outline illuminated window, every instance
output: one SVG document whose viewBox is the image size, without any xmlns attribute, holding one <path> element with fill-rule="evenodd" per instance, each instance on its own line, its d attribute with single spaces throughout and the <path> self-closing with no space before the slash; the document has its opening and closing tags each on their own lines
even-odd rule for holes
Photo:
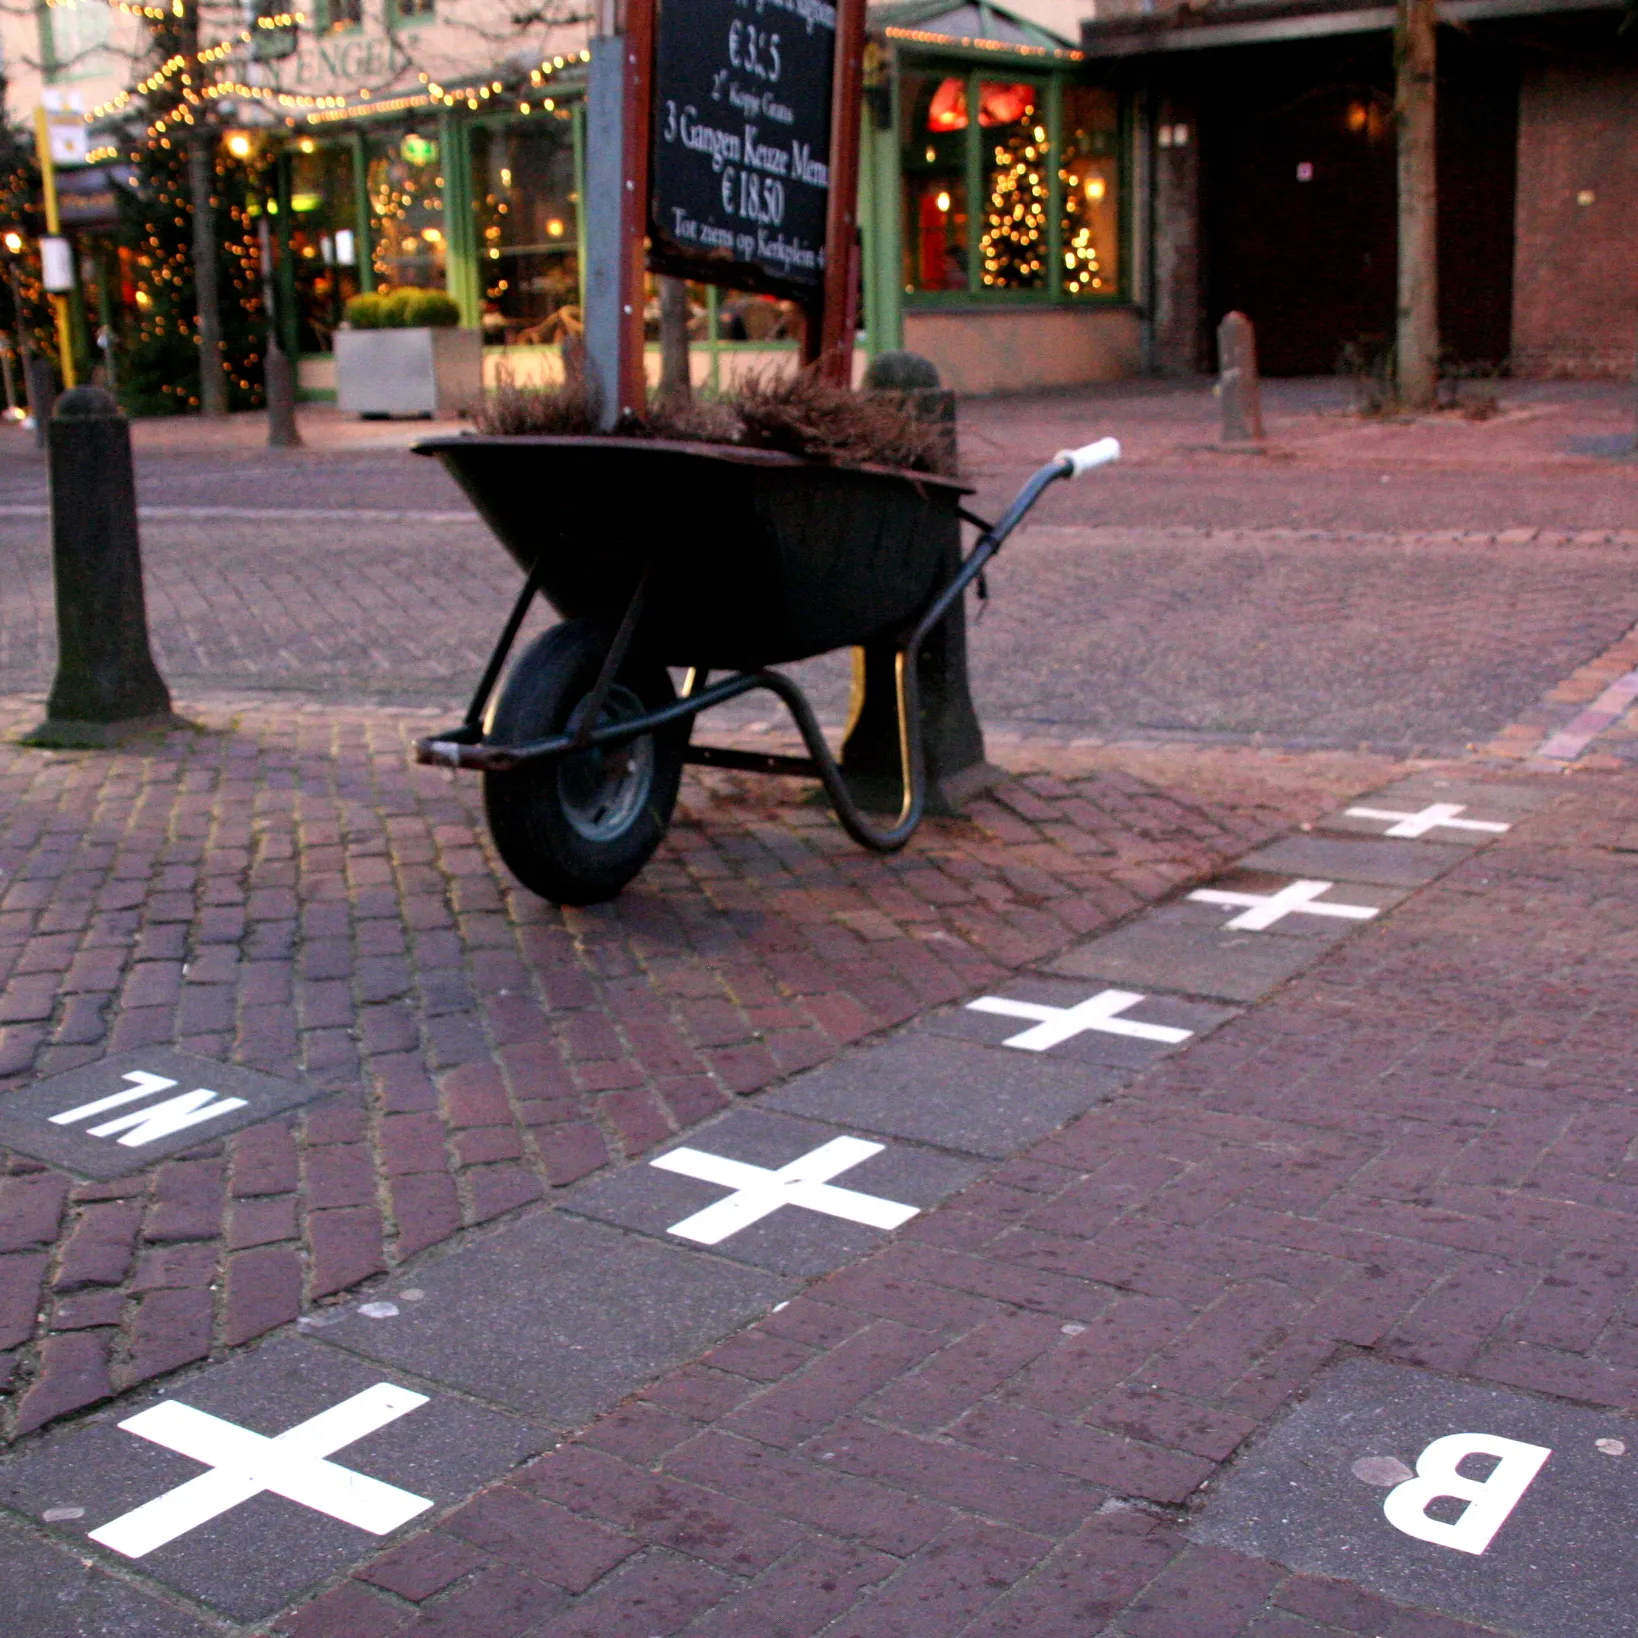
<svg viewBox="0 0 1638 1638">
<path fill-rule="evenodd" d="M 909 72 L 900 81 L 903 277 L 906 295 L 947 300 L 958 294 L 982 301 L 1117 299 L 1122 295 L 1123 129 L 1120 99 L 1111 91 L 1046 78 L 988 77 L 966 68 L 959 72 Z"/>
</svg>

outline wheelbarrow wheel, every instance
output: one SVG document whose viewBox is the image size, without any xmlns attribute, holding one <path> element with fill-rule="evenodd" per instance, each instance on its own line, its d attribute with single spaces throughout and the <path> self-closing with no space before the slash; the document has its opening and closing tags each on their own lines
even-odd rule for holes
<svg viewBox="0 0 1638 1638">
<path fill-rule="evenodd" d="M 523 885 L 551 902 L 580 905 L 613 898 L 642 870 L 666 832 L 677 797 L 689 729 L 685 721 L 609 749 L 593 749 L 484 776 L 484 801 L 491 834 L 504 863 Z M 593 690 L 609 645 L 609 633 L 594 621 L 572 620 L 546 631 L 518 657 L 486 728 L 488 740 L 497 744 L 533 741 L 566 731 L 576 708 Z M 630 658 L 615 677 L 598 725 L 631 719 L 671 703 L 676 695 L 665 667 Z"/>
</svg>

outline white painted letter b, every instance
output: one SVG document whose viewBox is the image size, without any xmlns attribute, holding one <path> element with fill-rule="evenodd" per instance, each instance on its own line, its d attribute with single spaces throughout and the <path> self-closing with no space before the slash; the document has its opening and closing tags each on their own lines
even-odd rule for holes
<svg viewBox="0 0 1638 1638">
<path fill-rule="evenodd" d="M 1390 1524 L 1407 1535 L 1440 1546 L 1476 1555 L 1484 1552 L 1551 1454 L 1551 1449 L 1492 1435 L 1464 1433 L 1444 1436 L 1427 1445 L 1416 1461 L 1416 1476 L 1395 1486 L 1384 1500 L 1384 1512 Z M 1483 1481 L 1465 1478 L 1456 1471 L 1465 1457 L 1487 1455 L 1498 1459 L 1493 1471 Z M 1448 1523 L 1427 1516 L 1428 1505 L 1441 1498 L 1454 1498 L 1467 1504 L 1456 1521 Z"/>
</svg>

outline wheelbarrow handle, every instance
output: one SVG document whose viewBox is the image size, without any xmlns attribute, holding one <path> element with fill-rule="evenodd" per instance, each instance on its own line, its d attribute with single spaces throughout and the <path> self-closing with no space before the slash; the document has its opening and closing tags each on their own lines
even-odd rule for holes
<svg viewBox="0 0 1638 1638">
<path fill-rule="evenodd" d="M 1071 469 L 1067 475 L 1075 479 L 1094 467 L 1117 460 L 1121 454 L 1121 445 L 1115 437 L 1105 437 L 1083 447 L 1059 451 L 1055 459 L 1058 463 L 1068 462 Z"/>
</svg>

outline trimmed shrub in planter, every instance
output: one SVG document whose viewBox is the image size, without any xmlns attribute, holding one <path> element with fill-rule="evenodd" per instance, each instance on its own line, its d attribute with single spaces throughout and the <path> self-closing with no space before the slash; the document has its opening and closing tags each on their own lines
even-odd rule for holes
<svg viewBox="0 0 1638 1638">
<path fill-rule="evenodd" d="M 335 332 L 337 403 L 342 412 L 369 416 L 449 416 L 478 403 L 482 388 L 482 337 L 478 331 L 458 329 L 459 311 L 455 302 L 442 292 L 405 288 L 390 293 L 358 295 L 347 304 L 347 325 Z"/>
</svg>

